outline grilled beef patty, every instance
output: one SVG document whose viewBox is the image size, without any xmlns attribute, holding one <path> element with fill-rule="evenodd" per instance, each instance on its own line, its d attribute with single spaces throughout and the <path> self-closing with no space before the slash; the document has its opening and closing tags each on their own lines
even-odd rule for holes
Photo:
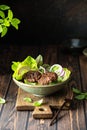
<svg viewBox="0 0 87 130">
<path fill-rule="evenodd" d="M 30 82 L 38 82 L 39 78 L 40 80 L 41 74 L 39 71 L 30 71 L 26 73 L 23 77 L 25 79 Z"/>
<path fill-rule="evenodd" d="M 30 82 L 37 82 L 42 85 L 46 85 L 52 82 L 57 80 L 57 76 L 58 77 L 56 73 L 52 72 L 47 72 L 42 74 L 38 71 L 30 71 L 26 73 L 23 77 L 25 79 Z"/>
</svg>

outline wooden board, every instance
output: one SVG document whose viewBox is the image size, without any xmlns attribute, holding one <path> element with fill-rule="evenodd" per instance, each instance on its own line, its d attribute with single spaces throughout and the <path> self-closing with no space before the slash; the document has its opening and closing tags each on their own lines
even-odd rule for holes
<svg viewBox="0 0 87 130">
<path fill-rule="evenodd" d="M 32 114 L 34 118 L 52 118 L 53 115 L 52 108 L 56 108 L 54 109 L 58 108 L 57 109 L 61 107 L 61 106 L 64 102 L 65 97 L 68 95 L 70 95 L 70 90 L 65 88 L 66 89 L 63 89 L 59 91 L 58 92 L 48 96 L 44 97 L 39 97 L 32 94 L 28 93 L 23 90 L 19 88 L 18 91 L 17 99 L 16 104 L 16 109 L 19 110 L 28 110 L 33 111 Z M 33 104 L 33 102 L 37 101 L 43 98 L 44 102 L 43 105 L 39 106 L 40 107 L 35 107 Z M 32 103 L 31 103 L 24 101 L 25 96 L 26 97 L 28 97 L 32 99 Z"/>
</svg>

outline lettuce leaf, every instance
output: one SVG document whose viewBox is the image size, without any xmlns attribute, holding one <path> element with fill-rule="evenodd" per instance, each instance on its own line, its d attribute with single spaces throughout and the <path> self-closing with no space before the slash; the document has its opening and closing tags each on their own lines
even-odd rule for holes
<svg viewBox="0 0 87 130">
<path fill-rule="evenodd" d="M 18 80 L 22 80 L 23 75 L 29 71 L 30 70 L 38 70 L 37 63 L 35 59 L 30 56 L 29 55 L 26 59 L 21 62 L 17 62 L 13 61 L 11 67 L 11 68 L 14 72 L 12 76 L 16 79 Z"/>
</svg>

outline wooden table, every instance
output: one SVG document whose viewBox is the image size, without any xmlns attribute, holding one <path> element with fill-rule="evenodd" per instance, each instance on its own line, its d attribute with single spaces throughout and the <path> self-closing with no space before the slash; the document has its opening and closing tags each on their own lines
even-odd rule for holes
<svg viewBox="0 0 87 130">
<path fill-rule="evenodd" d="M 44 57 L 44 62 L 47 63 L 51 64 L 58 63 L 62 65 L 63 67 L 67 67 L 71 69 L 72 69 L 73 76 L 72 77 L 72 81 L 71 81 L 73 86 L 81 90 L 82 91 L 87 91 L 87 58 L 81 53 L 83 52 L 74 51 L 67 53 L 67 50 L 64 51 L 63 47 L 60 45 L 50 44 L 46 45 L 40 45 L 33 45 L 32 46 L 26 45 L 21 45 L 21 47 L 17 45 L 13 45 L 7 46 L 1 48 L 0 59 L 0 96 L 1 96 L 7 100 L 6 104 L 2 105 L 1 103 L 0 108 L 0 130 L 87 130 L 87 101 L 80 101 L 76 108 L 77 109 L 62 111 L 62 114 L 65 113 L 63 117 L 54 124 L 55 125 L 49 126 L 51 119 L 34 119 L 32 116 L 32 111 L 17 111 L 15 106 L 17 97 L 18 89 L 18 88 L 15 84 L 12 79 L 12 72 L 10 67 L 13 60 L 16 61 L 21 61 L 29 55 L 35 57 L 39 54 L 42 54 Z"/>
</svg>

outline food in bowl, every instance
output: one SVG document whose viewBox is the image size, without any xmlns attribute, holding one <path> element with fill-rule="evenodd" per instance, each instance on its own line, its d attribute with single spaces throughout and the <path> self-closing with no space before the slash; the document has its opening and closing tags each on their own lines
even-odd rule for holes
<svg viewBox="0 0 87 130">
<path fill-rule="evenodd" d="M 59 64 L 50 65 L 48 64 L 44 64 L 43 60 L 43 56 L 42 55 L 38 55 L 35 60 L 33 57 L 29 56 L 28 56 L 21 62 L 18 61 L 18 62 L 13 61 L 11 67 L 12 71 L 13 69 L 13 74 L 12 76 L 15 83 L 20 87 L 26 91 L 30 92 L 34 94 L 41 95 L 47 95 L 56 91 L 60 89 L 56 87 L 62 85 L 65 83 L 66 83 L 69 78 L 71 74 L 71 72 L 68 68 L 64 68 Z M 55 88 L 53 87 L 56 86 Z M 61 86 L 60 88 L 62 88 Z M 49 90 L 50 88 L 50 92 Z M 43 90 L 44 89 L 46 90 Z"/>
</svg>

